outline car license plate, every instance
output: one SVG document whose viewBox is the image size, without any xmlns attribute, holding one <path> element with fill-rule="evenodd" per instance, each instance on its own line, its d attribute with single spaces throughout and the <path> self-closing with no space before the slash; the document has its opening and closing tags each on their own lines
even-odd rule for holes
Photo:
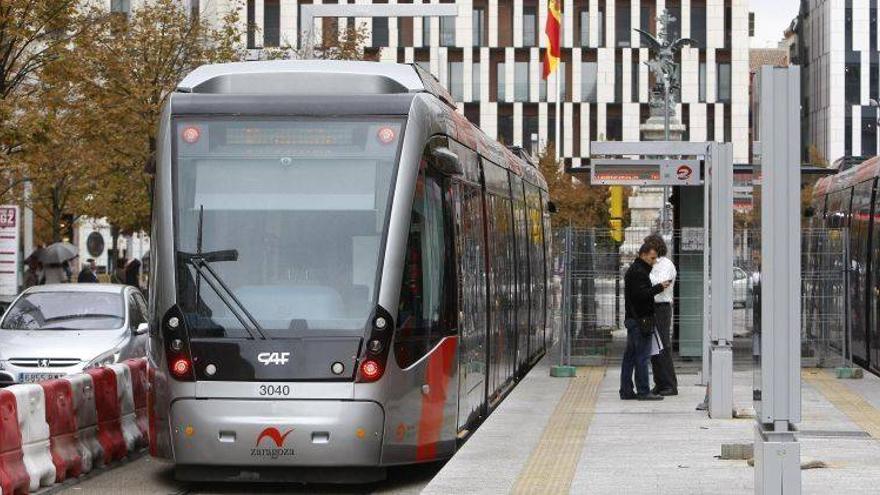
<svg viewBox="0 0 880 495">
<path fill-rule="evenodd" d="M 33 383 L 45 380 L 49 380 L 59 378 L 67 375 L 64 373 L 21 373 L 19 379 L 19 383 Z"/>
</svg>

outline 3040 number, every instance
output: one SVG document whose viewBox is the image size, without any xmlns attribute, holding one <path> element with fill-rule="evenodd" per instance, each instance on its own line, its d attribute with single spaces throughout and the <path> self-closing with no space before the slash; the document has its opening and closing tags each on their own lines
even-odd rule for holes
<svg viewBox="0 0 880 495">
<path fill-rule="evenodd" d="M 259 396 L 289 396 L 291 392 L 290 386 L 286 385 L 260 385 L 258 390 Z"/>
</svg>

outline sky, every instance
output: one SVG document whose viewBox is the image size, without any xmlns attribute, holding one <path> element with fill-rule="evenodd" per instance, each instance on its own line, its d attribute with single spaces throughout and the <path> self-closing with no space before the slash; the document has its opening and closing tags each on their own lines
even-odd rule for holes
<svg viewBox="0 0 880 495">
<path fill-rule="evenodd" d="M 753 48 L 766 47 L 776 47 L 778 41 L 782 39 L 784 30 L 789 26 L 792 20 L 797 14 L 799 6 L 799 0 L 750 0 L 748 9 L 756 14 L 755 38 L 753 42 Z"/>
</svg>

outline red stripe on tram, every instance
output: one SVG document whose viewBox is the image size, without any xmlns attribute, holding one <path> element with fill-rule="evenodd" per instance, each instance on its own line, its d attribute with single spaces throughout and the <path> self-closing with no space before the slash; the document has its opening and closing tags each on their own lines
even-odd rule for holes
<svg viewBox="0 0 880 495">
<path fill-rule="evenodd" d="M 416 459 L 420 461 L 430 460 L 436 458 L 437 445 L 440 439 L 444 416 L 444 411 L 449 383 L 457 345 L 457 337 L 447 337 L 441 342 L 440 346 L 431 353 L 428 360 L 426 373 L 429 390 L 427 394 L 423 394 L 421 414 L 419 422 Z"/>
</svg>

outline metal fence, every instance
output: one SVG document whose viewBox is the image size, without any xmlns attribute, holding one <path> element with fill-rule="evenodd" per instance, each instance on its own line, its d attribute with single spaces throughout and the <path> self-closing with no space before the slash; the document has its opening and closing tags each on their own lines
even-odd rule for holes
<svg viewBox="0 0 880 495">
<path fill-rule="evenodd" d="M 651 229 L 630 226 L 622 243 L 614 240 L 610 228 L 559 228 L 555 231 L 554 248 L 556 274 L 558 323 L 561 331 L 561 361 L 573 365 L 596 364 L 619 358 L 620 348 L 625 340 L 624 319 L 623 274 L 637 255 L 638 248 Z M 805 365 L 836 366 L 843 360 L 846 315 L 845 302 L 846 232 L 839 230 L 803 230 L 803 283 L 802 353 Z M 672 346 L 676 357 L 684 361 L 700 361 L 702 354 L 703 299 L 703 273 L 704 265 L 701 229 L 668 230 L 663 236 L 678 270 L 673 307 Z M 736 230 L 734 237 L 733 317 L 735 346 L 750 363 L 756 323 L 760 323 L 760 305 L 756 303 L 760 295 L 759 238 L 754 231 Z"/>
</svg>

